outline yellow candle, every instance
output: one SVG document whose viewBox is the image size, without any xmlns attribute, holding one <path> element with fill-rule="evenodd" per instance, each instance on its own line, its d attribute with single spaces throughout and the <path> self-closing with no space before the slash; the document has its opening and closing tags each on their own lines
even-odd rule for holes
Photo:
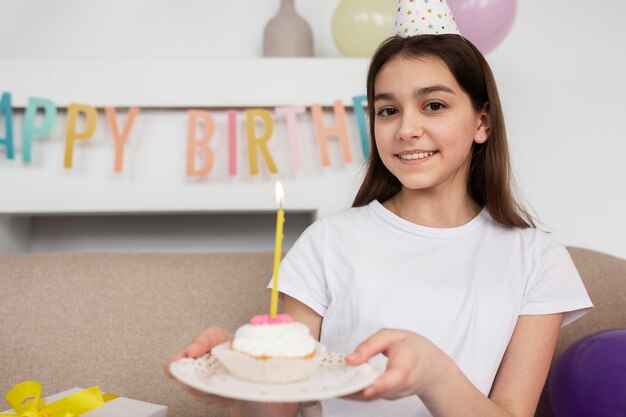
<svg viewBox="0 0 626 417">
<path fill-rule="evenodd" d="M 284 214 L 282 207 L 284 198 L 284 194 L 282 186 L 280 182 L 276 182 L 276 198 L 280 205 L 280 207 L 277 213 L 276 227 L 275 244 L 274 254 L 273 275 L 273 284 L 271 302 L 270 317 L 273 318 L 277 315 L 278 305 L 278 287 L 279 269 L 282 249 Z"/>
</svg>

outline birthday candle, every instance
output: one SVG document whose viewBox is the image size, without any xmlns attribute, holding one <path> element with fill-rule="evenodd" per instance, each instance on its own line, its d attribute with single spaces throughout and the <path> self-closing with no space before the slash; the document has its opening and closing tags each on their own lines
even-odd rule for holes
<svg viewBox="0 0 626 417">
<path fill-rule="evenodd" d="M 277 212 L 274 258 L 273 273 L 273 284 L 271 302 L 270 318 L 274 318 L 277 314 L 278 304 L 278 288 L 279 268 L 282 250 L 282 249 L 284 214 L 283 208 L 284 198 L 284 192 L 281 182 L 277 181 L 275 189 L 276 189 L 276 198 L 279 208 Z"/>
</svg>

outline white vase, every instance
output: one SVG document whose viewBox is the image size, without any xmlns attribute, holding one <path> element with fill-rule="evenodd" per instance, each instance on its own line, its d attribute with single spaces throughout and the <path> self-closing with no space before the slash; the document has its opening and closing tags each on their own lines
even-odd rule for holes
<svg viewBox="0 0 626 417">
<path fill-rule="evenodd" d="M 312 32 L 308 24 L 296 11 L 294 5 L 294 0 L 282 0 L 278 14 L 271 19 L 267 24 L 264 31 L 263 56 L 268 57 L 308 57 L 313 56 L 313 39 Z"/>
</svg>

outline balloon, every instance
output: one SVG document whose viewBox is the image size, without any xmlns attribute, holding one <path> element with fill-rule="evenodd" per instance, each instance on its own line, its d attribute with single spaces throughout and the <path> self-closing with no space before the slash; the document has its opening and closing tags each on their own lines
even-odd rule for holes
<svg viewBox="0 0 626 417">
<path fill-rule="evenodd" d="M 626 416 L 626 329 L 615 329 L 600 332 L 587 336 L 575 342 L 560 356 L 552 370 L 548 384 L 548 394 L 552 410 L 555 417 L 607 417 Z"/>
<path fill-rule="evenodd" d="M 342 0 L 335 10 L 332 21 L 332 32 L 336 44 L 342 54 L 349 57 L 371 57 L 380 43 L 387 38 L 393 35 L 396 10 L 394 1 L 386 0 Z"/>
<path fill-rule="evenodd" d="M 497 46 L 508 33 L 513 23 L 516 9 L 516 0 L 447 0 L 461 34 L 468 39 L 484 54 L 490 51 Z"/>
</svg>

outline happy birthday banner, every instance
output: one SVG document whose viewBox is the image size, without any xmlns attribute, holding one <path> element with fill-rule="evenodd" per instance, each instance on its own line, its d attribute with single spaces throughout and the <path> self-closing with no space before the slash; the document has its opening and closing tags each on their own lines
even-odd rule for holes
<svg viewBox="0 0 626 417">
<path fill-rule="evenodd" d="M 245 121 L 246 142 L 250 175 L 259 175 L 259 156 L 270 174 L 279 172 L 267 145 L 273 136 L 275 118 L 281 117 L 286 121 L 287 133 L 293 170 L 301 170 L 301 163 L 297 133 L 297 116 L 308 112 L 304 106 L 274 107 L 274 116 L 268 109 L 252 108 L 243 109 Z M 194 177 L 203 177 L 211 173 L 215 157 L 211 144 L 215 131 L 215 123 L 211 112 L 206 110 L 188 109 L 186 175 Z M 30 97 L 25 108 L 22 141 L 22 160 L 24 164 L 30 163 L 33 139 L 49 134 L 57 120 L 57 107 L 50 99 Z M 345 111 L 342 101 L 337 99 L 333 105 L 335 124 L 325 125 L 323 121 L 322 105 L 312 104 L 310 109 L 323 167 L 329 166 L 328 138 L 335 135 L 339 139 L 345 164 L 352 162 Z M 96 128 L 98 113 L 96 108 L 87 104 L 69 103 L 65 126 L 65 145 L 63 166 L 67 169 L 72 169 L 75 143 L 91 139 Z M 124 126 L 119 128 L 116 107 L 105 107 L 104 112 L 112 133 L 115 149 L 114 171 L 119 173 L 123 171 L 124 148 L 131 133 L 133 125 L 140 112 L 140 107 L 130 107 Z M 11 93 L 3 92 L 0 104 L 0 122 L 4 118 L 5 136 L 0 138 L 0 150 L 4 146 L 6 157 L 10 160 L 15 159 L 13 128 L 13 108 L 11 102 Z M 237 109 L 228 109 L 228 172 L 230 176 L 237 176 Z M 363 156 L 367 159 L 370 151 L 364 111 L 367 101 L 365 94 L 352 97 Z M 82 117 L 86 121 L 84 130 L 78 131 L 77 122 Z M 40 111 L 43 115 L 43 122 L 37 127 L 35 121 Z M 257 134 L 256 125 L 260 121 L 264 127 L 263 134 Z M 198 138 L 199 125 L 204 125 L 204 133 Z"/>
</svg>

